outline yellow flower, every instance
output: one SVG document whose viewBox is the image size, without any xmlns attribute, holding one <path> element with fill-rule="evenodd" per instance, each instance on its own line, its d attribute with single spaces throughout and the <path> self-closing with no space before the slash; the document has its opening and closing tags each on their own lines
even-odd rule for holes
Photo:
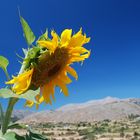
<svg viewBox="0 0 140 140">
<path fill-rule="evenodd" d="M 11 81 L 7 82 L 7 84 L 13 84 L 17 85 L 14 88 L 15 92 L 18 94 L 22 93 L 32 86 L 38 88 L 40 88 L 40 94 L 38 99 L 36 100 L 40 103 L 44 102 L 52 104 L 51 103 L 51 96 L 54 100 L 55 87 L 58 85 L 66 97 L 68 94 L 68 90 L 66 85 L 72 82 L 70 78 L 68 77 L 68 73 L 74 77 L 76 79 L 78 79 L 78 76 L 76 72 L 70 65 L 75 62 L 83 61 L 90 56 L 90 51 L 83 47 L 83 45 L 89 42 L 91 38 L 87 38 L 85 34 L 84 36 L 82 33 L 82 29 L 78 32 L 72 36 L 72 30 L 70 29 L 66 29 L 62 32 L 60 37 L 53 31 L 51 32 L 52 38 L 52 39 L 45 40 L 41 40 L 37 42 L 42 48 L 46 48 L 47 49 L 46 53 L 42 54 L 38 57 L 37 65 L 33 68 L 28 71 L 26 71 L 22 74 L 18 75 L 18 76 L 13 78 Z M 31 106 L 34 104 L 30 101 L 27 101 L 26 104 L 27 106 Z"/>
<path fill-rule="evenodd" d="M 5 83 L 8 84 L 15 84 L 12 89 L 16 94 L 21 94 L 26 91 L 29 87 L 30 85 L 33 72 L 33 69 L 29 70 L 24 72 L 25 73 L 20 74 L 16 77 L 13 76 L 13 79 Z"/>
</svg>

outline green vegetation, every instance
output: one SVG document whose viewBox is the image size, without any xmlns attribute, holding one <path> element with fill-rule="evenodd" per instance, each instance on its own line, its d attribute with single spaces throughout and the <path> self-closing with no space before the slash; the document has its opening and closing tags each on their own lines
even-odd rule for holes
<svg viewBox="0 0 140 140">
<path fill-rule="evenodd" d="M 32 124 L 31 127 L 32 128 L 39 132 L 50 140 L 56 140 L 60 139 L 67 140 L 102 140 L 102 138 L 106 139 L 107 140 L 112 140 L 116 138 L 116 139 L 121 140 L 140 140 L 140 125 L 139 116 L 130 115 L 129 117 L 124 120 L 116 121 L 105 120 L 103 121 L 90 123 L 88 122 L 70 123 L 62 123 L 64 122 L 56 123 L 48 123 Z"/>
</svg>

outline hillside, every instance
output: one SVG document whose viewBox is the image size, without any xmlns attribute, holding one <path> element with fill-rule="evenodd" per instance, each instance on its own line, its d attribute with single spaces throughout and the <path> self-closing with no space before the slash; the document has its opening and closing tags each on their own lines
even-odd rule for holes
<svg viewBox="0 0 140 140">
<path fill-rule="evenodd" d="M 37 123 L 56 122 L 54 123 L 63 122 L 73 123 L 82 122 L 86 122 L 101 121 L 106 119 L 113 120 L 119 120 L 127 117 L 132 114 L 136 115 L 140 115 L 140 98 L 134 98 L 122 99 L 110 97 L 105 98 L 100 100 L 94 100 L 83 103 L 77 104 L 70 104 L 63 106 L 60 108 L 54 111 L 43 111 L 35 113 L 32 114 L 20 120 L 20 122 L 25 123 Z"/>
</svg>

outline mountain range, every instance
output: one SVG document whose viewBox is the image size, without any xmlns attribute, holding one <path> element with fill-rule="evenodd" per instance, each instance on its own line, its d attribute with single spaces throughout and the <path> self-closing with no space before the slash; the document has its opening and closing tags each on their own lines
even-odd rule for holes
<svg viewBox="0 0 140 140">
<path fill-rule="evenodd" d="M 41 123 L 52 122 L 57 123 L 61 122 L 70 123 L 87 122 L 100 121 L 107 119 L 112 120 L 118 120 L 123 119 L 133 114 L 134 115 L 140 115 L 140 98 L 133 98 L 121 99 L 113 97 L 106 97 L 106 98 L 98 100 L 93 100 L 83 103 L 71 104 L 65 105 L 53 111 L 47 110 L 39 112 L 28 112 L 30 113 L 25 112 L 25 115 L 20 115 L 21 117 L 17 117 L 19 116 L 16 117 L 21 119 L 17 122 L 27 123 L 25 124 L 36 123 Z"/>
</svg>

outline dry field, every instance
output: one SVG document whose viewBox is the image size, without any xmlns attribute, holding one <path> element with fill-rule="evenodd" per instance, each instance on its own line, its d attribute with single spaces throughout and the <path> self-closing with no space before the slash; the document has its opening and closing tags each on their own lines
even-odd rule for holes
<svg viewBox="0 0 140 140">
<path fill-rule="evenodd" d="M 137 116 L 130 116 L 130 117 L 124 120 L 116 121 L 104 120 L 104 121 L 89 123 L 85 122 L 75 123 L 62 123 L 64 122 L 56 123 L 48 123 L 30 124 L 30 127 L 41 134 L 42 134 L 47 137 L 48 140 L 140 140 L 140 118 Z M 22 133 L 22 135 L 27 131 L 23 130 Z M 21 133 L 21 131 L 15 130 L 16 131 Z"/>
</svg>

